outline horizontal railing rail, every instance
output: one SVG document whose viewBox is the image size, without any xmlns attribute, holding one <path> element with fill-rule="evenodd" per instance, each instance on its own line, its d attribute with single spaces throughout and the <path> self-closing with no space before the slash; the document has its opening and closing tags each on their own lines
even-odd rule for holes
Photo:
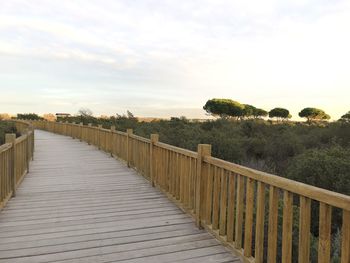
<svg viewBox="0 0 350 263">
<path fill-rule="evenodd" d="M 337 193 L 245 167 L 215 158 L 211 156 L 211 146 L 204 144 L 198 145 L 198 151 L 194 152 L 159 142 L 159 136 L 153 133 L 149 139 L 134 135 L 131 129 L 126 132 L 116 131 L 114 126 L 109 130 L 88 125 L 54 122 L 34 121 L 33 125 L 37 128 L 76 138 L 98 147 L 116 157 L 126 162 L 128 166 L 135 169 L 178 204 L 182 209 L 193 216 L 198 226 L 205 228 L 242 258 L 243 262 L 310 262 L 312 250 L 311 243 L 311 232 L 318 238 L 316 251 L 318 262 L 331 262 L 332 242 L 332 227 L 338 228 L 341 232 L 339 263 L 350 263 L 350 196 Z"/>
<path fill-rule="evenodd" d="M 22 121 L 15 121 L 16 129 L 21 133 L 20 137 L 16 138 L 16 134 L 6 134 L 5 140 L 5 144 L 0 146 L 0 210 L 5 207 L 10 198 L 16 196 L 16 190 L 26 174 L 29 172 L 29 161 L 33 158 L 34 148 L 34 131 L 33 127 L 30 123 Z"/>
</svg>

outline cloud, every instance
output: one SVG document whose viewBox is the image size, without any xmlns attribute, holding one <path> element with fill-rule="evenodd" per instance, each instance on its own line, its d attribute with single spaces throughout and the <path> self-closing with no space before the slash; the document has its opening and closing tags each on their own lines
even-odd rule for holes
<svg viewBox="0 0 350 263">
<path fill-rule="evenodd" d="M 112 113 L 117 101 L 119 108 L 128 107 L 128 104 L 138 105 L 147 113 L 152 112 L 152 108 L 164 108 L 169 105 L 179 108 L 199 108 L 210 97 L 230 97 L 248 103 L 269 108 L 277 104 L 284 104 L 295 112 L 304 104 L 314 103 L 321 107 L 329 107 L 348 95 L 350 81 L 346 68 L 350 58 L 348 26 L 350 22 L 350 6 L 348 1 L 304 0 L 233 1 L 225 0 L 160 1 L 152 0 L 119 1 L 105 0 L 73 1 L 14 0 L 3 2 L 0 11 L 0 84 L 18 91 L 37 94 L 56 105 L 66 106 L 68 110 L 76 111 L 75 107 L 81 102 L 103 108 Z M 330 114 L 339 115 L 349 106 L 345 103 Z M 290 100 L 296 96 L 300 105 Z M 23 110 L 31 109 L 23 104 Z M 0 97 L 1 108 L 5 105 Z M 65 92 L 50 93 L 50 90 Z M 45 104 L 46 109 L 53 109 Z"/>
</svg>

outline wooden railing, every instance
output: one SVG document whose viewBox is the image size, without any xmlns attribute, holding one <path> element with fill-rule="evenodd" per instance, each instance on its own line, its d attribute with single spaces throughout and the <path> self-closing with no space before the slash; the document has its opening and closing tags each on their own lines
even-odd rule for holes
<svg viewBox="0 0 350 263">
<path fill-rule="evenodd" d="M 224 244 L 241 257 L 244 262 L 292 262 L 292 258 L 298 262 L 310 262 L 311 254 L 310 242 L 311 234 L 311 226 L 316 226 L 318 241 L 317 257 L 319 262 L 331 262 L 331 246 L 332 242 L 331 227 L 335 225 L 333 219 L 337 221 L 335 227 L 341 229 L 341 241 L 340 263 L 350 263 L 350 196 L 344 195 L 308 185 L 224 161 L 211 156 L 211 145 L 199 144 L 197 152 L 190 151 L 159 142 L 158 135 L 154 134 L 148 139 L 134 135 L 131 130 L 124 132 L 116 131 L 114 126 L 110 130 L 99 127 L 85 126 L 78 124 L 47 122 L 33 122 L 35 127 L 41 129 L 73 137 L 94 145 L 120 159 L 125 161 L 129 166 L 135 169 L 178 204 L 185 211 L 192 215 L 199 227 L 203 227 L 213 234 Z"/>
<path fill-rule="evenodd" d="M 23 179 L 25 175 L 29 170 L 29 161 L 33 158 L 34 146 L 34 131 L 32 126 L 28 123 L 20 121 L 15 122 L 17 130 L 22 134 L 17 139 L 15 134 L 6 134 L 5 142 L 6 143 L 0 146 L 0 210 L 4 207 L 10 198 L 16 196 L 16 189 Z"/>
</svg>

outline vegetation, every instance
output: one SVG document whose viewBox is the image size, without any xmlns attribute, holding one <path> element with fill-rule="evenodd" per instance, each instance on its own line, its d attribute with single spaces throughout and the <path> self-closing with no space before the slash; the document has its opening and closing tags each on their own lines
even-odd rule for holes
<svg viewBox="0 0 350 263">
<path fill-rule="evenodd" d="M 350 122 L 350 112 L 349 110 L 346 114 L 342 115 L 340 121 Z"/>
<path fill-rule="evenodd" d="M 350 195 L 350 148 L 344 148 L 336 145 L 329 148 L 319 149 L 310 149 L 295 157 L 293 161 L 286 171 L 286 177 L 309 184 L 324 188 L 334 189 L 345 194 Z"/>
<path fill-rule="evenodd" d="M 26 120 L 44 120 L 44 118 L 43 118 L 38 115 L 34 113 L 28 113 L 22 114 L 18 113 L 17 115 L 17 119 Z"/>
<path fill-rule="evenodd" d="M 6 113 L 0 113 L 0 121 L 3 120 L 7 120 L 11 119 L 10 115 Z"/>
</svg>

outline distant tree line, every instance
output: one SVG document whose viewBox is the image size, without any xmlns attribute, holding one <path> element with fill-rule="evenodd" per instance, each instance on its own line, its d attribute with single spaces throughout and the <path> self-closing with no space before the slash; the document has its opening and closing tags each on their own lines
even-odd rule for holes
<svg viewBox="0 0 350 263">
<path fill-rule="evenodd" d="M 287 109 L 278 107 L 272 109 L 269 112 L 263 109 L 247 104 L 242 104 L 236 101 L 230 99 L 214 98 L 207 101 L 203 108 L 207 113 L 213 116 L 223 118 L 246 119 L 256 119 L 265 117 L 274 118 L 278 120 L 289 120 L 292 116 Z M 310 123 L 313 121 L 325 121 L 330 119 L 330 116 L 322 110 L 317 108 L 308 107 L 303 109 L 299 112 L 299 117 L 306 118 L 307 122 Z M 345 121 L 349 121 L 350 117 L 350 112 L 346 113 L 348 114 L 343 115 L 341 119 Z"/>
<path fill-rule="evenodd" d="M 38 114 L 32 113 L 18 113 L 17 115 L 17 119 L 26 120 L 44 120 L 44 118 L 39 116 Z"/>
</svg>

